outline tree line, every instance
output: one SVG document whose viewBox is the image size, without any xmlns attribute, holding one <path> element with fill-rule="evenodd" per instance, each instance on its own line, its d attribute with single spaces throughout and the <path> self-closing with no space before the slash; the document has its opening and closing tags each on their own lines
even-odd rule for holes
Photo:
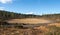
<svg viewBox="0 0 60 35">
<path fill-rule="evenodd" d="M 30 18 L 41 17 L 40 15 L 29 14 L 25 14 L 17 13 L 6 11 L 4 11 L 0 10 L 0 19 L 13 19 L 18 18 L 16 19 L 21 18 Z"/>
</svg>

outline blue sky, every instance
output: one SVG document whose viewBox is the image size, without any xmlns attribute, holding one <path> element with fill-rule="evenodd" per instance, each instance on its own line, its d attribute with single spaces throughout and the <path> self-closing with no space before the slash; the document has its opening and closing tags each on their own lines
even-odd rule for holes
<svg viewBox="0 0 60 35">
<path fill-rule="evenodd" d="M 26 14 L 36 14 L 36 15 L 49 14 L 60 13 L 60 0 L 0 0 L 0 10 L 4 10 L 13 12 Z"/>
</svg>

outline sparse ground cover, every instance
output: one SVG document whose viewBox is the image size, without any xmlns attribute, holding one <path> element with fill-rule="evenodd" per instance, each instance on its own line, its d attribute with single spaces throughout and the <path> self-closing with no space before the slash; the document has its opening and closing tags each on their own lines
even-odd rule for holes
<svg viewBox="0 0 60 35">
<path fill-rule="evenodd" d="M 0 25 L 0 35 L 60 35 L 60 26 L 58 26 L 60 23 L 58 23 L 57 27 L 56 25 L 50 24 L 52 25 L 42 26 L 31 28 L 24 28 L 26 29 L 22 28 L 16 28 L 19 26 L 15 27 L 7 27 L 9 26 L 1 27 Z"/>
</svg>

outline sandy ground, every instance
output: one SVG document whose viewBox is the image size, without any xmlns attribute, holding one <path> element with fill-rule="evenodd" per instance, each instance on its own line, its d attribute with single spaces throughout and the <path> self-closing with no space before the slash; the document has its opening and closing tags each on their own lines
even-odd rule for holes
<svg viewBox="0 0 60 35">
<path fill-rule="evenodd" d="M 28 18 L 24 19 L 15 19 L 9 20 L 6 22 L 11 23 L 25 23 L 32 24 L 43 23 L 49 23 L 50 21 L 45 19 L 37 18 Z"/>
</svg>

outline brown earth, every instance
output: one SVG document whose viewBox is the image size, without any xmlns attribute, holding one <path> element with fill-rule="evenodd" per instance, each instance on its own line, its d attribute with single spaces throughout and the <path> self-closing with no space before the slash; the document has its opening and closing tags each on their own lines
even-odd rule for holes
<svg viewBox="0 0 60 35">
<path fill-rule="evenodd" d="M 9 20 L 6 22 L 11 23 L 25 23 L 32 24 L 43 23 L 49 23 L 50 21 L 45 19 L 37 18 L 28 18 L 24 19 L 15 19 Z"/>
</svg>

